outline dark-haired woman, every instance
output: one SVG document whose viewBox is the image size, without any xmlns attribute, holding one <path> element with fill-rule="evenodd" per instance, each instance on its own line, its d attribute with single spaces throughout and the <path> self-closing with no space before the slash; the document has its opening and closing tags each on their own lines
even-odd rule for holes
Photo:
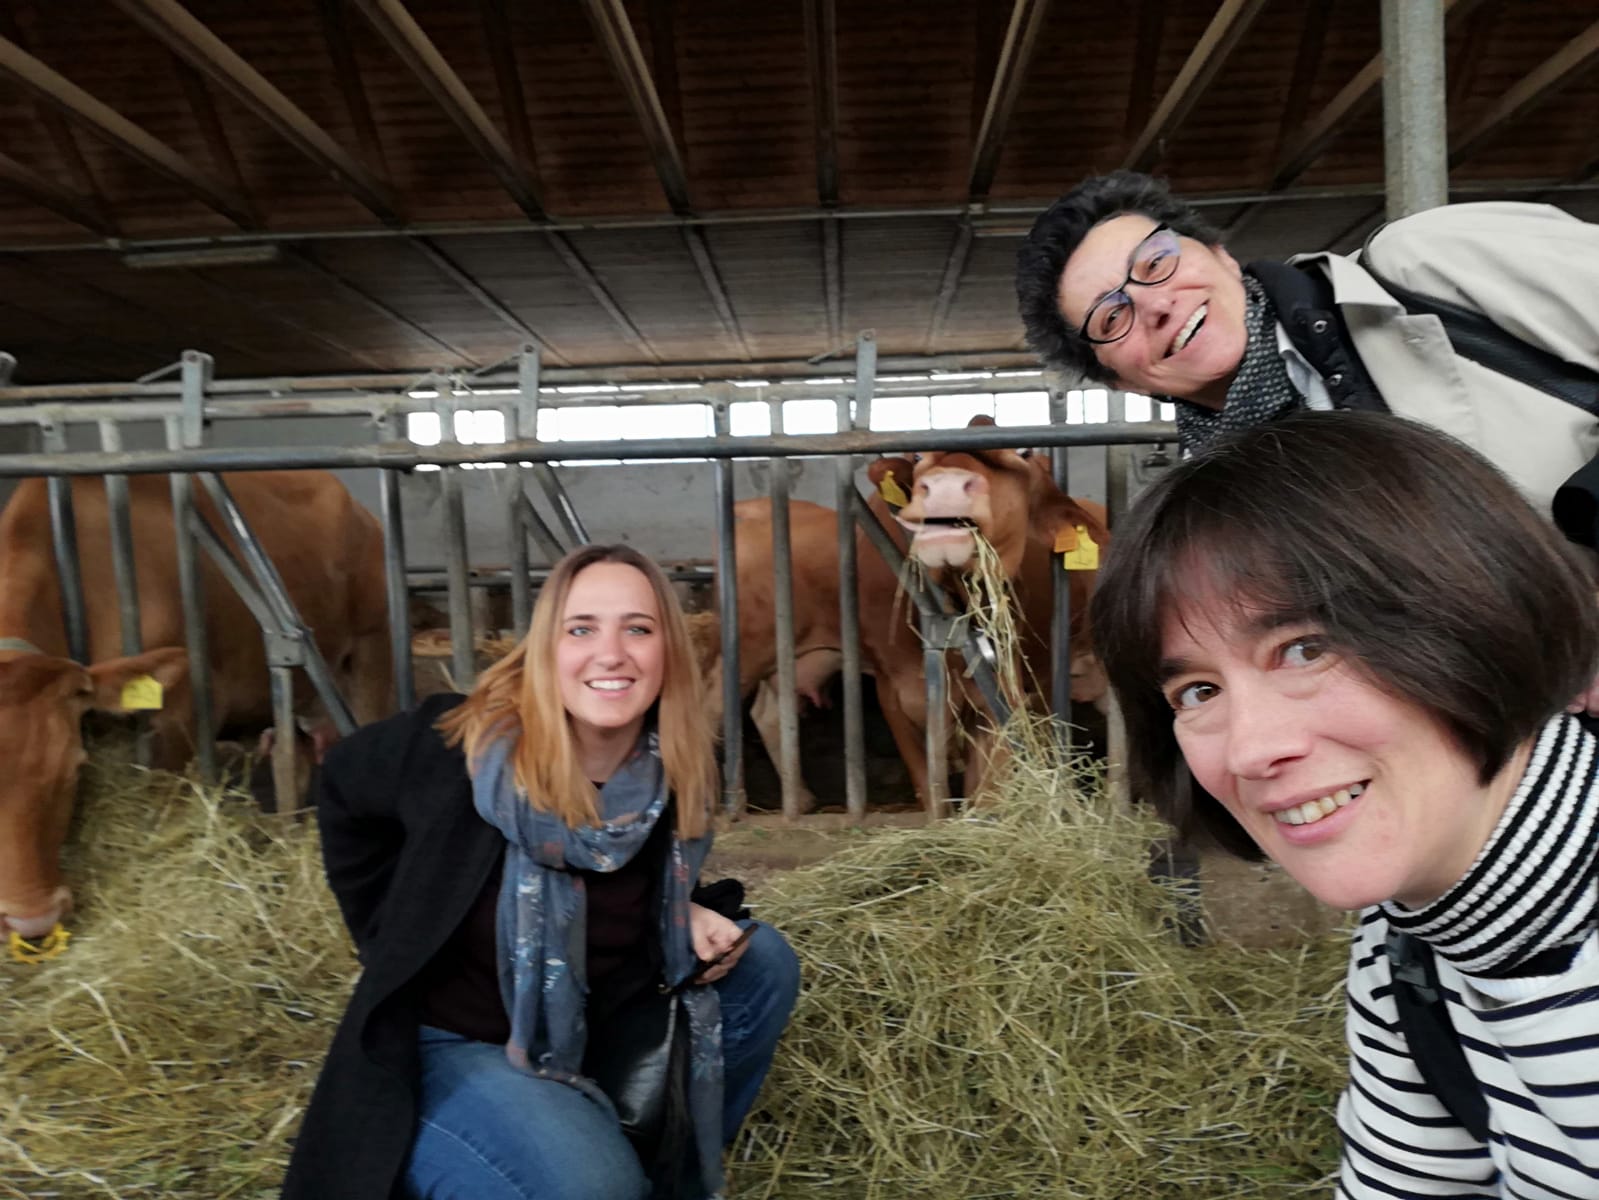
<svg viewBox="0 0 1599 1200">
<path fill-rule="evenodd" d="M 527 636 L 465 697 L 439 697 L 342 741 L 324 761 L 318 807 L 328 877 L 364 966 L 299 1134 L 283 1194 L 289 1200 L 642 1200 L 651 1194 L 693 1200 L 722 1191 L 721 1151 L 752 1106 L 798 991 L 798 964 L 788 944 L 770 927 L 742 923 L 694 902 L 693 890 L 709 845 L 717 773 L 688 632 L 671 586 L 655 563 L 626 546 L 589 546 L 558 562 L 539 595 Z M 688 1056 L 673 1140 L 656 1120 L 648 1146 L 635 1149 L 597 1075 L 619 1078 L 607 1049 L 654 1014 L 664 987 L 681 990 Z"/>
<path fill-rule="evenodd" d="M 1599 742 L 1565 709 L 1599 664 L 1599 611 L 1570 547 L 1476 454 L 1438 433 L 1388 416 L 1298 414 L 1228 440 L 1176 468 L 1142 498 L 1112 545 L 1091 610 L 1097 644 L 1128 722 L 1130 781 L 1184 832 L 1206 834 L 1240 855 L 1272 857 L 1322 902 L 1362 912 L 1347 975 L 1350 1081 L 1337 1110 L 1344 1146 L 1338 1195 L 1355 1198 L 1476 1196 L 1547 1200 L 1599 1196 Z M 1414 1024 L 1401 1021 L 1393 948 L 1412 938 L 1432 962 L 1450 1044 L 1474 1097 L 1441 1086 Z"/>
</svg>

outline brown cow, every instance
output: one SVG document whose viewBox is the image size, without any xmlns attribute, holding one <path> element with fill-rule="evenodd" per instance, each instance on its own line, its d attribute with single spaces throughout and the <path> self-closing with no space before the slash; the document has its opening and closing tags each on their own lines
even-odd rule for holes
<svg viewBox="0 0 1599 1200">
<path fill-rule="evenodd" d="M 70 661 L 51 541 L 46 482 L 36 478 L 22 482 L 0 516 L 0 760 L 7 764 L 0 786 L 0 934 L 9 929 L 31 938 L 47 933 L 70 908 L 70 895 L 58 868 L 84 752 L 79 719 L 89 710 L 126 713 L 124 686 L 147 675 L 162 685 L 161 707 L 150 714 L 155 764 L 181 766 L 193 749 L 193 712 L 177 568 L 170 486 L 167 476 L 136 476 L 129 484 L 144 653 L 123 658 L 103 480 L 79 478 L 72 485 L 89 634 L 89 667 Z M 381 529 L 332 474 L 310 471 L 241 473 L 225 477 L 234 497 L 276 568 L 361 723 L 385 715 L 391 704 L 392 664 L 388 642 Z M 263 639 L 254 618 L 208 559 L 203 566 L 215 728 L 272 722 Z M 221 529 L 208 497 L 197 494 L 197 506 Z"/>
<path fill-rule="evenodd" d="M 1047 568 L 1058 531 L 1083 526 L 1100 546 L 1109 542 L 1101 507 L 1062 496 L 1044 471 L 1014 450 L 924 455 L 913 467 L 903 459 L 879 459 L 869 469 L 874 485 L 892 473 L 912 500 L 899 515 L 899 523 L 915 535 L 908 541 L 879 494 L 868 502 L 902 548 L 922 560 L 936 584 L 950 588 L 965 606 L 958 571 L 974 557 L 974 528 L 993 545 L 1008 577 L 1018 581 L 1028 560 Z M 924 735 L 927 719 L 922 650 L 909 601 L 899 594 L 899 582 L 861 532 L 857 534 L 862 666 L 876 678 L 878 702 L 919 795 L 926 796 L 927 774 Z M 819 688 L 839 662 L 837 528 L 834 510 L 795 500 L 790 505 L 797 666 L 803 690 Z M 776 669 L 770 501 L 758 498 L 735 505 L 739 584 L 741 689 L 745 695 L 771 681 Z M 754 706 L 764 741 L 775 759 L 775 695 L 765 690 Z M 1049 599 L 1036 585 L 1029 616 L 1042 593 L 1041 644 L 1047 648 Z M 1073 643 L 1086 646 L 1086 628 L 1073 618 Z M 1074 587 L 1074 612 L 1086 611 L 1086 590 L 1080 600 Z M 715 660 L 706 663 L 715 690 Z M 711 704 L 720 712 L 719 689 Z"/>
</svg>

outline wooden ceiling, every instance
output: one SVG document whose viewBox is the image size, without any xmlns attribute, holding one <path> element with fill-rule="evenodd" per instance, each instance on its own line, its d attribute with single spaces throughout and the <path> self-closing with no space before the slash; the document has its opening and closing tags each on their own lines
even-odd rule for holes
<svg viewBox="0 0 1599 1200">
<path fill-rule="evenodd" d="M 211 352 L 221 376 L 476 369 L 538 342 L 549 366 L 751 371 L 840 352 L 870 327 L 884 356 L 946 355 L 989 365 L 1027 363 L 1010 284 L 1015 247 L 1032 214 L 1085 174 L 1127 165 L 1163 172 L 1225 228 L 1239 257 L 1355 244 L 1380 216 L 1382 179 L 1380 7 L 1374 0 L 876 0 L 0 0 L 0 349 L 16 356 L 15 382 L 131 379 L 167 365 L 187 346 Z M 1453 0 L 1447 18 L 1449 140 L 1454 198 L 1539 197 L 1599 219 L 1599 7 L 1570 0 Z M 201 262 L 201 248 L 261 261 Z"/>
</svg>

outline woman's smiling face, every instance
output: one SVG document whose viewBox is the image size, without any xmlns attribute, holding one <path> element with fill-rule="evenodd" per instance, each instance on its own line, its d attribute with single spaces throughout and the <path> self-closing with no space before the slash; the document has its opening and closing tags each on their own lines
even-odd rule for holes
<svg viewBox="0 0 1599 1200">
<path fill-rule="evenodd" d="M 1219 408 L 1247 349 L 1246 300 L 1240 267 L 1226 250 L 1181 236 L 1179 262 L 1171 277 L 1155 285 L 1126 287 L 1136 315 L 1125 338 L 1093 347 L 1098 359 L 1130 391 L 1173 396 Z M 1135 250 L 1157 225 L 1146 215 L 1129 213 L 1110 218 L 1093 227 L 1067 260 L 1056 290 L 1060 312 L 1069 329 L 1079 330 L 1091 309 L 1104 295 L 1122 286 Z"/>
<path fill-rule="evenodd" d="M 1414 908 L 1440 897 L 1467 872 L 1501 816 L 1526 763 L 1523 749 L 1486 786 L 1479 781 L 1477 766 L 1433 713 L 1385 691 L 1307 624 L 1282 624 L 1224 599 L 1185 605 L 1166 619 L 1162 642 L 1162 691 L 1173 708 L 1176 741 L 1196 781 L 1220 803 L 1265 852 L 1317 898 L 1338 909 L 1359 909 L 1394 898 Z"/>
<path fill-rule="evenodd" d="M 583 569 L 572 579 L 561 615 L 555 658 L 562 702 L 576 731 L 607 731 L 638 726 L 661 692 L 664 672 L 665 648 L 658 603 L 649 581 L 639 569 L 625 563 L 597 562 Z"/>
</svg>

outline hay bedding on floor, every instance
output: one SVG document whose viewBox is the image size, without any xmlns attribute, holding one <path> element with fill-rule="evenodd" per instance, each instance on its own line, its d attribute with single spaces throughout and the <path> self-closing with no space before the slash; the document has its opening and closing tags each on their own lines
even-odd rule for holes
<svg viewBox="0 0 1599 1200">
<path fill-rule="evenodd" d="M 1324 1178 L 1335 1158 L 1330 1106 L 1342 1071 L 1339 997 L 1344 948 L 1338 938 L 1294 953 L 1182 948 L 1168 933 L 1174 902 L 1145 876 L 1151 825 L 1114 809 L 1053 766 L 1011 764 L 997 803 L 973 817 L 921 830 L 886 831 L 816 867 L 779 878 L 760 896 L 759 913 L 787 932 L 803 959 L 807 987 L 757 1115 L 733 1153 L 734 1194 L 745 1197 L 1286 1197 Z M 259 815 L 245 803 L 182 779 L 103 761 L 89 770 L 68 869 L 81 901 L 70 951 L 43 966 L 0 965 L 0 1197 L 273 1197 L 310 1087 L 357 968 L 320 872 L 313 824 Z"/>
</svg>

